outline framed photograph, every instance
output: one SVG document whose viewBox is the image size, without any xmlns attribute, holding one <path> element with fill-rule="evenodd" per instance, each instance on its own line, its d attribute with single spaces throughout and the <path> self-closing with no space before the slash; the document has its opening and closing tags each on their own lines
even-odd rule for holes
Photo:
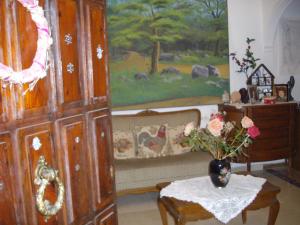
<svg viewBox="0 0 300 225">
<path fill-rule="evenodd" d="M 250 85 L 248 86 L 249 90 L 250 97 L 252 100 L 252 102 L 256 102 L 258 100 L 258 96 L 257 87 L 256 85 Z"/>
<path fill-rule="evenodd" d="M 272 82 L 271 77 L 267 77 L 266 80 L 266 85 L 272 85 Z"/>
<path fill-rule="evenodd" d="M 265 84 L 265 82 L 264 78 L 259 78 L 259 85 L 264 86 Z"/>
<path fill-rule="evenodd" d="M 252 85 L 257 85 L 258 83 L 258 77 L 256 76 L 254 77 L 252 77 Z"/>
<path fill-rule="evenodd" d="M 288 88 L 287 84 L 275 84 L 273 88 L 274 89 L 273 92 L 276 97 L 276 99 L 277 101 L 286 102 L 288 101 Z"/>
</svg>

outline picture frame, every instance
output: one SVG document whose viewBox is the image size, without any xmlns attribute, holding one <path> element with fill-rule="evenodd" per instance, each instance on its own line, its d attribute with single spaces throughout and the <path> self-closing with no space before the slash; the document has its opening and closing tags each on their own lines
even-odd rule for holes
<svg viewBox="0 0 300 225">
<path fill-rule="evenodd" d="M 276 95 L 276 101 L 283 102 L 287 102 L 288 100 L 288 85 L 286 84 L 275 84 L 273 87 L 273 92 L 275 97 Z"/>
<path fill-rule="evenodd" d="M 273 96 L 273 88 L 275 76 L 272 73 L 264 64 L 260 64 L 252 73 L 249 77 L 247 81 L 247 85 L 256 85 L 257 87 L 257 99 L 258 101 L 262 101 L 264 97 L 268 97 Z"/>
<path fill-rule="evenodd" d="M 248 88 L 250 96 L 249 96 L 251 100 L 251 102 L 255 102 L 258 101 L 259 97 L 258 99 L 257 86 L 255 85 L 248 85 Z"/>
</svg>

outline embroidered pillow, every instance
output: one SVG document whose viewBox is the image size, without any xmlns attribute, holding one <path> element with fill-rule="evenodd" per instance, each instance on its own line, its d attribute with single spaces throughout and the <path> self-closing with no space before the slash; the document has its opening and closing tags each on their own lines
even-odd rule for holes
<svg viewBox="0 0 300 225">
<path fill-rule="evenodd" d="M 169 141 L 174 155 L 185 153 L 190 151 L 191 148 L 189 146 L 185 146 L 181 144 L 182 141 L 184 137 L 183 131 L 184 132 L 185 125 L 178 125 L 180 126 L 172 127 L 171 127 L 168 129 Z"/>
<path fill-rule="evenodd" d="M 134 146 L 135 146 L 134 142 L 134 138 L 132 132 L 118 131 L 113 131 L 113 138 L 114 158 L 117 159 L 124 159 L 135 158 L 135 151 Z"/>
<path fill-rule="evenodd" d="M 140 158 L 147 158 L 164 156 L 169 154 L 168 151 L 168 141 L 167 128 L 167 124 L 160 124 L 162 125 L 158 125 L 144 126 L 143 127 L 137 126 L 135 128 L 136 136 L 137 152 L 137 156 Z"/>
</svg>

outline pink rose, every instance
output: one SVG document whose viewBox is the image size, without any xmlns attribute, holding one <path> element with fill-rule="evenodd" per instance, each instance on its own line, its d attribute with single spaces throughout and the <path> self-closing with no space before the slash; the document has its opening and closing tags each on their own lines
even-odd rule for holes
<svg viewBox="0 0 300 225">
<path fill-rule="evenodd" d="M 244 116 L 241 121 L 242 127 L 245 128 L 249 128 L 254 126 L 254 125 L 253 121 L 249 118 L 250 117 Z"/>
<path fill-rule="evenodd" d="M 221 113 L 220 112 L 213 114 L 213 112 L 210 116 L 210 120 L 212 120 L 218 118 L 220 121 L 224 121 L 224 115 Z"/>
<path fill-rule="evenodd" d="M 250 137 L 254 139 L 255 138 L 260 135 L 260 131 L 259 130 L 256 126 L 251 126 L 253 127 L 248 128 L 247 133 Z"/>
<path fill-rule="evenodd" d="M 208 122 L 207 128 L 210 132 L 212 135 L 216 136 L 216 137 L 221 135 L 221 132 L 223 128 L 224 124 L 225 123 L 218 118 L 216 118 Z"/>
</svg>

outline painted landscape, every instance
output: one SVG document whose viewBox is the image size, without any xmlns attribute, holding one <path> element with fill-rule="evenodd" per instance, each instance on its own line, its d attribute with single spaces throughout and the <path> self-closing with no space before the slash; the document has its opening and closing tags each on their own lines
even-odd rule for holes
<svg viewBox="0 0 300 225">
<path fill-rule="evenodd" d="M 119 110 L 128 109 L 138 109 L 195 105 L 214 104 L 221 102 L 221 96 L 225 90 L 229 91 L 228 41 L 227 4 L 226 0 L 188 0 L 184 1 L 174 0 L 108 0 L 108 23 L 110 55 L 110 80 L 113 109 Z"/>
</svg>

